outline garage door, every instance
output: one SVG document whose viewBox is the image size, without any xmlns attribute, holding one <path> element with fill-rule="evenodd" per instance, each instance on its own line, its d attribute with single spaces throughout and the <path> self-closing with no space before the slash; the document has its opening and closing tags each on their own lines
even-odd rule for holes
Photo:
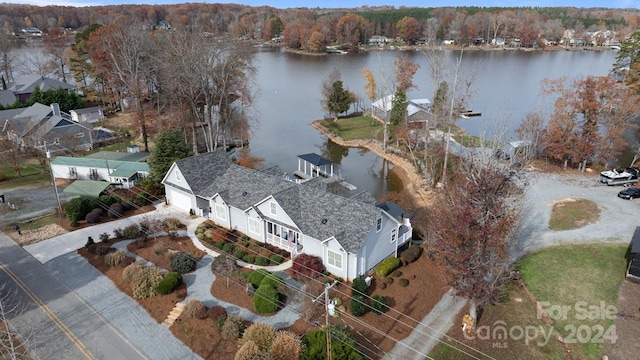
<svg viewBox="0 0 640 360">
<path fill-rule="evenodd" d="M 191 197 L 190 195 L 175 189 L 167 188 L 167 192 L 166 195 L 168 200 L 171 205 L 179 208 L 188 213 L 191 208 L 192 208 L 191 203 Z"/>
</svg>

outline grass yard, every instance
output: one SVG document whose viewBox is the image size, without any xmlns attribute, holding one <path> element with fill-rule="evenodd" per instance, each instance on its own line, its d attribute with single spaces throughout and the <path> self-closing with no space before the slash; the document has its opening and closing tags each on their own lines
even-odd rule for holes
<svg viewBox="0 0 640 360">
<path fill-rule="evenodd" d="M 453 138 L 457 142 L 466 147 L 472 147 L 477 148 L 479 147 L 492 148 L 494 143 L 488 140 L 484 140 L 477 136 L 461 135 L 454 135 Z"/>
<path fill-rule="evenodd" d="M 49 185 L 51 181 L 50 175 L 47 173 L 42 173 L 40 163 L 35 159 L 29 159 L 23 163 L 20 170 L 21 176 L 17 177 L 11 165 L 7 162 L 0 162 L 0 185 L 0 189 L 6 189 L 24 186 L 33 186 L 37 187 Z"/>
<path fill-rule="evenodd" d="M 549 224 L 549 230 L 558 231 L 570 230 L 580 228 L 596 221 L 600 215 L 600 210 L 595 202 L 584 199 L 575 199 L 569 198 L 558 201 L 554 203 Z"/>
<path fill-rule="evenodd" d="M 340 137 L 346 140 L 365 139 L 377 139 L 382 141 L 384 129 L 381 123 L 369 117 L 363 116 L 356 116 L 358 117 L 341 118 L 336 121 L 328 120 L 320 120 L 318 123 Z"/>
<path fill-rule="evenodd" d="M 615 328 L 611 328 L 614 319 L 607 312 L 617 306 L 618 289 L 625 275 L 627 244 L 593 244 L 591 245 L 572 245 L 549 248 L 529 255 L 522 259 L 520 266 L 522 278 L 528 289 L 549 315 L 555 330 L 564 338 L 567 343 L 571 342 L 575 345 L 574 358 L 600 359 L 604 353 L 604 342 L 611 341 Z"/>
</svg>

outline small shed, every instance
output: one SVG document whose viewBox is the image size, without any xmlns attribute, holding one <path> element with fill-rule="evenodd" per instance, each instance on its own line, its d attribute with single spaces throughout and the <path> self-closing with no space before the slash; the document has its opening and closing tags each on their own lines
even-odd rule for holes
<svg viewBox="0 0 640 360">
<path fill-rule="evenodd" d="M 634 232 L 631 242 L 630 258 L 626 275 L 626 279 L 640 284 L 640 226 L 637 226 Z"/>
</svg>

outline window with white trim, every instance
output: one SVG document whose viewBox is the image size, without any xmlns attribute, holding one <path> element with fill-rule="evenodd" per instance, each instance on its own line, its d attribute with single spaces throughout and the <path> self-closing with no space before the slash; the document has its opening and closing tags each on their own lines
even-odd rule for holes
<svg viewBox="0 0 640 360">
<path fill-rule="evenodd" d="M 391 232 L 391 243 L 394 243 L 396 240 L 396 229 L 393 229 Z"/>
<path fill-rule="evenodd" d="M 175 177 L 176 181 L 180 182 L 181 180 L 181 175 L 180 170 L 176 170 L 175 173 Z"/>
<path fill-rule="evenodd" d="M 249 218 L 249 231 L 255 234 L 260 235 L 261 235 L 261 225 L 259 220 L 251 218 Z"/>
<path fill-rule="evenodd" d="M 75 136 L 73 137 L 77 138 L 81 138 L 85 136 L 86 135 L 82 132 L 79 132 L 73 135 Z"/>
<path fill-rule="evenodd" d="M 277 215 L 277 204 L 274 202 L 270 202 L 270 211 L 271 215 Z"/>
<path fill-rule="evenodd" d="M 342 269 L 342 254 L 341 254 L 330 249 L 327 249 L 327 260 L 328 264 L 339 269 Z"/>
<path fill-rule="evenodd" d="M 226 207 L 222 205 L 218 204 L 215 204 L 215 209 L 216 217 L 222 220 L 226 221 L 227 219 L 227 214 Z"/>
<path fill-rule="evenodd" d="M 376 220 L 376 232 L 379 232 L 382 228 L 382 218 L 380 215 Z"/>
</svg>

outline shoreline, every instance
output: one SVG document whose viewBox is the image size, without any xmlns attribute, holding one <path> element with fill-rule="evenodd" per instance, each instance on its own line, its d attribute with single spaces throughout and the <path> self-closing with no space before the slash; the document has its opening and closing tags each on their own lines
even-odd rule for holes
<svg viewBox="0 0 640 360">
<path fill-rule="evenodd" d="M 376 144 L 367 140 L 346 140 L 341 138 L 325 129 L 321 124 L 320 126 L 316 120 L 309 124 L 332 141 L 342 146 L 357 148 L 364 148 L 375 153 L 378 156 L 392 163 L 394 167 L 393 171 L 395 171 L 402 181 L 403 189 L 416 201 L 416 205 L 422 207 L 426 207 L 431 203 L 430 191 L 427 190 L 427 185 L 420 175 L 415 172 L 412 164 L 404 158 L 396 154 L 384 151 Z"/>
</svg>

